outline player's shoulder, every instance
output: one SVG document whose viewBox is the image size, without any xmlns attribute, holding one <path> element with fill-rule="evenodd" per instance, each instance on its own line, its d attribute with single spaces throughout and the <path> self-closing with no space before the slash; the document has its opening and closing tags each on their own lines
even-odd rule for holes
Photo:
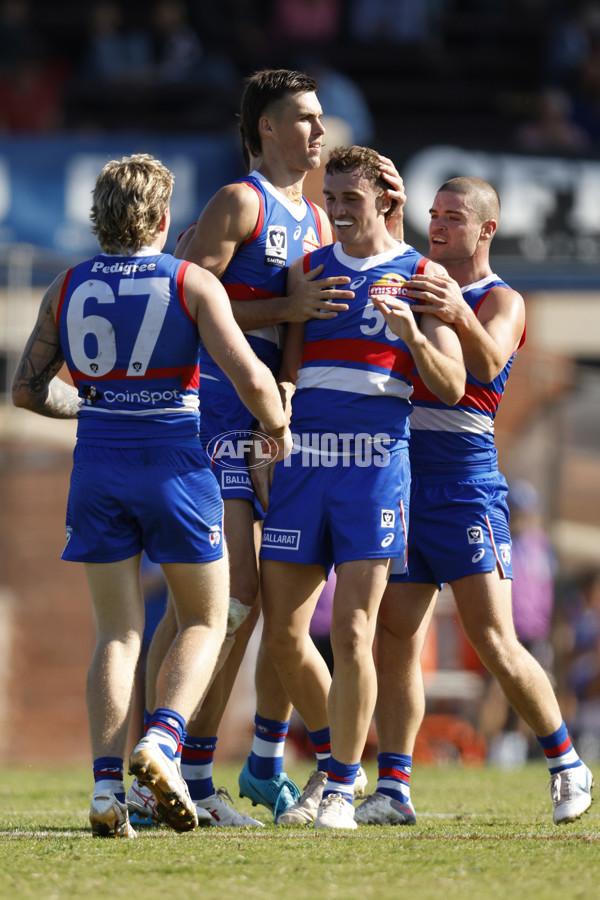
<svg viewBox="0 0 600 900">
<path fill-rule="evenodd" d="M 498 278 L 497 280 L 490 285 L 489 289 L 484 295 L 484 301 L 487 301 L 504 306 L 520 306 L 524 305 L 524 298 L 520 293 L 505 282 Z"/>
<path fill-rule="evenodd" d="M 435 276 L 439 275 L 447 278 L 448 276 L 447 270 L 440 264 L 420 254 L 417 254 L 421 257 L 419 261 L 421 264 L 423 273 L 429 276 Z"/>
<path fill-rule="evenodd" d="M 259 196 L 255 186 L 251 183 L 245 180 L 238 180 L 222 186 L 213 196 L 210 202 L 211 206 L 216 207 L 221 206 L 242 209 L 252 206 L 256 206 L 259 202 Z"/>
<path fill-rule="evenodd" d="M 246 240 L 253 232 L 260 215 L 260 200 L 258 194 L 247 184 L 240 182 L 232 182 L 221 187 L 213 196 L 203 210 L 199 220 L 192 240 L 194 244 L 203 244 L 207 241 L 213 241 L 216 236 L 226 234 L 233 240 L 238 241 Z"/>
</svg>

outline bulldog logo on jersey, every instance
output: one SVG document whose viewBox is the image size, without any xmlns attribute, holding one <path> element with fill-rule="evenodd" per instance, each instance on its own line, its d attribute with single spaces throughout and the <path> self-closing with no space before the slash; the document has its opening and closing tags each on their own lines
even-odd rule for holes
<svg viewBox="0 0 600 900">
<path fill-rule="evenodd" d="M 511 545 L 506 543 L 502 543 L 498 547 L 503 564 L 507 566 L 510 565 L 511 559 Z"/>
<path fill-rule="evenodd" d="M 285 226 L 277 225 L 268 226 L 265 250 L 265 264 L 284 268 L 287 261 L 287 234 Z"/>
<path fill-rule="evenodd" d="M 211 547 L 215 548 L 219 546 L 221 542 L 221 529 L 217 526 L 210 530 L 209 535 L 209 540 Z"/>
<path fill-rule="evenodd" d="M 319 239 L 312 226 L 310 226 L 307 231 L 302 240 L 302 249 L 304 254 L 314 251 L 320 247 Z"/>
<path fill-rule="evenodd" d="M 403 287 L 406 283 L 406 279 L 395 273 L 388 273 L 369 287 L 369 297 L 378 296 L 376 297 L 387 296 L 396 297 L 407 296 Z"/>
<path fill-rule="evenodd" d="M 81 394 L 83 398 L 86 405 L 93 405 L 101 399 L 102 399 L 102 395 L 97 389 L 94 385 L 84 385 L 81 390 Z"/>
</svg>

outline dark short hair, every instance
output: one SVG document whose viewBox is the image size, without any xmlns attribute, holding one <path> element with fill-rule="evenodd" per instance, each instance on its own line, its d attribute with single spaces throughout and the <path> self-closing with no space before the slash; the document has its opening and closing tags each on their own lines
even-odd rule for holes
<svg viewBox="0 0 600 900">
<path fill-rule="evenodd" d="M 438 193 L 444 191 L 450 192 L 460 195 L 466 199 L 468 203 L 478 216 L 481 222 L 490 219 L 499 220 L 501 204 L 497 190 L 488 182 L 478 177 L 472 176 L 458 176 L 448 180 L 438 189 Z"/>
<path fill-rule="evenodd" d="M 265 69 L 256 72 L 247 78 L 241 102 L 239 127 L 243 145 L 246 152 L 254 156 L 260 155 L 262 149 L 258 128 L 259 119 L 268 107 L 292 94 L 316 92 L 317 84 L 314 78 L 302 72 L 284 69 Z"/>
</svg>

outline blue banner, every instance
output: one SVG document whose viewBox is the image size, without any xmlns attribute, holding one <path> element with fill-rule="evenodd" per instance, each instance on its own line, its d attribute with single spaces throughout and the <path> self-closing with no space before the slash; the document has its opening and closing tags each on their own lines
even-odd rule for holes
<svg viewBox="0 0 600 900">
<path fill-rule="evenodd" d="M 96 252 L 98 244 L 90 229 L 91 193 L 97 176 L 107 161 L 139 152 L 147 152 L 159 158 L 175 175 L 171 212 L 172 223 L 166 249 L 173 251 L 179 233 L 196 219 L 205 204 L 221 186 L 243 174 L 243 164 L 239 142 L 231 135 L 182 139 L 120 134 L 109 136 L 30 138 L 0 138 L 0 242 L 5 243 L 27 243 L 78 259 Z"/>
</svg>

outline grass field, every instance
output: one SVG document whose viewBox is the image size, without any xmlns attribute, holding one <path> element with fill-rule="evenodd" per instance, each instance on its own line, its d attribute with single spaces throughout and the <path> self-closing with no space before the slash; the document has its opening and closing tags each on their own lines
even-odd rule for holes
<svg viewBox="0 0 600 900">
<path fill-rule="evenodd" d="M 553 825 L 547 771 L 542 761 L 514 770 L 458 767 L 414 768 L 411 791 L 419 819 L 415 827 L 361 827 L 355 832 L 317 832 L 312 828 L 276 828 L 262 806 L 252 812 L 267 825 L 262 829 L 201 829 L 181 835 L 164 828 L 139 830 L 138 841 L 93 840 L 87 821 L 92 780 L 88 768 L 48 772 L 24 768 L 3 770 L 0 788 L 0 897 L 5 898 L 141 898 L 147 900 L 172 896 L 244 900 L 258 898 L 361 900 L 406 897 L 430 900 L 481 898 L 485 900 L 570 900 L 575 897 L 590 900 L 600 895 L 600 803 L 577 822 L 559 828 Z M 236 800 L 239 765 L 216 765 L 218 783 L 226 785 Z M 309 774 L 310 763 L 290 766 L 287 772 L 302 785 Z M 376 768 L 366 765 L 371 787 L 375 786 Z M 240 809 L 253 810 L 247 800 L 239 800 Z"/>
</svg>

